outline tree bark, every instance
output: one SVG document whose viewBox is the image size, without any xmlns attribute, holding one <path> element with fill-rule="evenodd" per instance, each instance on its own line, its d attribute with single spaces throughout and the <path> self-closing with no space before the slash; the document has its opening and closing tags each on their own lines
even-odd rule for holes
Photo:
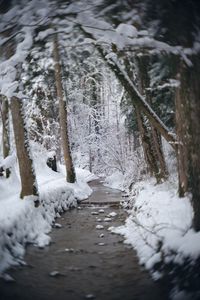
<svg viewBox="0 0 200 300">
<path fill-rule="evenodd" d="M 152 135 L 154 143 L 154 145 L 156 156 L 159 162 L 160 173 L 159 171 L 160 177 L 159 175 L 160 180 L 165 179 L 169 176 L 166 164 L 162 147 L 162 143 L 161 136 L 157 129 L 153 126 L 152 127 Z"/>
<path fill-rule="evenodd" d="M 23 110 L 22 101 L 16 97 L 12 97 L 11 102 L 11 111 L 12 115 L 13 125 L 15 140 L 17 155 L 19 164 L 19 168 L 21 181 L 21 192 L 20 197 L 23 198 L 26 196 L 30 196 L 32 195 L 36 196 L 35 207 L 39 205 L 38 193 L 36 179 L 33 169 L 33 163 L 30 154 L 29 142 L 26 129 L 24 123 L 23 114 Z"/>
<path fill-rule="evenodd" d="M 187 177 L 188 169 L 188 153 L 186 137 L 187 128 L 188 124 L 187 119 L 189 115 L 188 112 L 189 112 L 188 103 L 186 99 L 185 98 L 186 93 L 184 92 L 185 84 L 186 83 L 182 82 L 182 86 L 179 86 L 176 91 L 175 99 L 176 115 L 176 131 L 178 139 L 178 145 L 177 158 L 178 166 L 179 188 L 179 196 L 183 198 L 185 194 L 188 190 L 188 175 Z M 184 102 L 184 109 L 182 106 Z M 181 73 L 184 70 L 180 70 Z M 179 79 L 183 81 L 183 79 L 179 78 Z"/>
<path fill-rule="evenodd" d="M 57 36 L 55 36 L 54 41 L 53 55 L 54 61 L 56 88 L 57 96 L 59 103 L 59 114 L 61 134 L 61 139 L 66 170 L 67 178 L 66 178 L 68 182 L 73 183 L 76 181 L 76 177 L 74 168 L 71 155 L 71 151 L 69 143 L 68 131 L 67 118 L 67 105 L 65 100 L 64 99 L 63 91 L 62 78 L 62 73 L 61 69 L 60 58 L 58 42 Z"/>
<path fill-rule="evenodd" d="M 158 183 L 160 182 L 161 178 L 160 179 L 160 174 L 158 166 L 152 143 L 151 135 L 144 121 L 143 117 L 140 112 L 138 108 L 136 108 L 136 114 L 137 118 L 138 126 L 140 133 L 143 150 L 147 166 L 147 170 L 150 174 L 150 175 L 155 177 Z"/>
<path fill-rule="evenodd" d="M 9 106 L 8 101 L 6 97 L 2 96 L 2 102 L 1 100 L 2 106 L 2 125 L 3 147 L 3 157 L 6 158 L 10 153 L 10 139 L 9 122 Z M 10 169 L 7 169 L 5 170 L 6 174 L 6 178 L 9 178 L 10 174 Z"/>
<path fill-rule="evenodd" d="M 148 129 L 150 137 L 150 141 L 153 155 L 152 160 L 155 159 L 154 165 L 157 165 L 157 169 L 160 171 L 156 174 L 155 175 L 158 182 L 159 182 L 163 179 L 167 179 L 168 173 L 166 165 L 163 151 L 162 147 L 162 143 L 161 136 L 157 129 L 153 126 L 152 122 L 150 120 L 150 125 Z M 140 56 L 137 56 L 136 59 L 138 70 L 139 86 L 139 90 L 142 96 L 146 95 L 145 96 L 147 102 L 151 105 L 152 103 L 152 98 L 150 94 L 147 90 L 148 89 L 150 85 L 150 81 L 148 73 L 149 63 L 150 63 L 148 55 L 144 55 Z"/>
<path fill-rule="evenodd" d="M 200 95 L 199 74 L 200 70 L 200 58 L 198 54 L 192 58 L 193 67 L 186 67 L 181 63 L 179 70 L 179 74 L 180 86 L 177 90 L 176 99 L 176 118 L 177 134 L 179 139 L 178 148 L 178 162 L 179 178 L 180 182 L 179 187 L 179 195 L 183 197 L 188 190 L 192 195 L 192 203 L 194 211 L 193 225 L 195 230 L 200 231 L 200 154 L 200 107 L 199 103 Z"/>
</svg>

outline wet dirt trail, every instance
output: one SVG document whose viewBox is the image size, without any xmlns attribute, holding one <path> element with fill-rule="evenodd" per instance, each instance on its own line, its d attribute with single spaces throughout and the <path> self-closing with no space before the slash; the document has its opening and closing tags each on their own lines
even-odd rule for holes
<svg viewBox="0 0 200 300">
<path fill-rule="evenodd" d="M 9 274 L 15 279 L 15 282 L 7 283 L 0 281 L 0 300 L 7 300 L 77 300 L 86 299 L 109 300 L 162 300 L 167 299 L 164 289 L 160 284 L 153 282 L 149 275 L 138 265 L 138 261 L 135 253 L 128 245 L 123 244 L 123 237 L 112 233 L 107 230 L 109 226 L 117 226 L 122 225 L 126 217 L 126 214 L 123 209 L 118 206 L 121 199 L 121 192 L 104 187 L 98 180 L 90 184 L 94 191 L 91 197 L 87 200 L 82 202 L 78 209 L 73 209 L 63 214 L 57 221 L 63 227 L 53 229 L 51 233 L 52 243 L 47 247 L 43 249 L 39 249 L 33 246 L 28 247 L 25 259 L 27 266 L 20 267 L 10 270 Z M 103 220 L 112 212 L 116 212 L 118 214 L 109 220 Z M 97 229 L 96 225 L 103 225 L 104 229 Z"/>
</svg>

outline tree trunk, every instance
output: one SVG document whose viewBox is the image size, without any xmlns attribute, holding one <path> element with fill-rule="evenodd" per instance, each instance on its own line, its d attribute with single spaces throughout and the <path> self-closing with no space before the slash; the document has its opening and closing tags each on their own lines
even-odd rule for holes
<svg viewBox="0 0 200 300">
<path fill-rule="evenodd" d="M 178 144 L 177 158 L 178 166 L 179 188 L 179 196 L 183 198 L 188 189 L 188 175 L 187 177 L 188 169 L 188 150 L 186 144 L 186 138 L 185 134 L 187 131 L 187 118 L 186 114 L 188 113 L 188 104 L 185 98 L 185 92 L 183 92 L 183 86 L 186 84 L 182 82 L 182 87 L 178 87 L 176 91 L 175 99 L 176 115 L 176 131 L 179 143 Z M 182 108 L 183 102 L 185 102 L 184 107 L 184 109 Z"/>
<path fill-rule="evenodd" d="M 157 129 L 153 126 L 152 127 L 152 135 L 154 143 L 154 145 L 156 156 L 159 162 L 160 174 L 160 180 L 165 179 L 169 176 L 166 164 L 162 147 L 162 143 L 161 136 Z"/>
<path fill-rule="evenodd" d="M 150 157 L 147 161 L 149 169 L 151 169 L 150 173 L 154 175 L 155 176 L 158 183 L 160 182 L 167 177 L 167 170 L 163 152 L 162 147 L 161 138 L 160 134 L 157 129 L 153 126 L 151 120 L 149 126 L 146 126 L 146 138 L 148 135 L 148 145 L 150 146 L 145 145 L 145 149 L 143 146 L 144 151 L 146 151 L 145 157 Z M 147 55 L 142 55 L 144 56 L 140 56 L 136 57 L 136 61 L 137 65 L 139 82 L 139 90 L 141 94 L 146 96 L 146 100 L 149 104 L 153 104 L 152 103 L 151 95 L 145 90 L 149 87 L 150 83 L 150 82 L 148 74 L 149 58 Z M 144 141 L 143 144 L 144 146 Z"/>
<path fill-rule="evenodd" d="M 2 96 L 2 102 L 1 100 L 2 106 L 2 125 L 3 147 L 3 157 L 6 158 L 10 153 L 10 139 L 9 122 L 9 106 L 8 101 L 6 97 Z M 6 169 L 6 177 L 7 179 L 10 175 L 10 170 L 8 169 Z"/>
<path fill-rule="evenodd" d="M 147 126 L 144 121 L 144 119 L 137 107 L 136 109 L 136 113 L 139 131 L 140 133 L 141 139 L 144 155 L 147 165 L 147 170 L 150 174 L 150 175 L 155 177 L 158 183 L 161 181 L 159 169 L 157 163 L 157 162 L 152 143 L 152 137 Z"/>
<path fill-rule="evenodd" d="M 16 97 L 12 97 L 11 102 L 11 111 L 12 115 L 13 125 L 15 140 L 17 155 L 19 164 L 19 168 L 21 181 L 21 187 L 22 185 L 20 197 L 22 198 L 32 195 L 36 196 L 35 207 L 39 205 L 37 185 L 36 178 L 33 169 L 33 163 L 30 154 L 29 142 L 26 129 L 24 123 L 23 114 L 23 110 L 22 101 Z"/>
<path fill-rule="evenodd" d="M 57 36 L 55 36 L 54 40 L 53 59 L 54 57 L 55 78 L 57 96 L 59 103 L 59 114 L 61 133 L 61 139 L 66 170 L 67 178 L 66 178 L 68 182 L 73 183 L 75 182 L 76 178 L 75 172 L 73 164 L 71 155 L 71 151 L 69 143 L 68 131 L 67 120 L 67 105 L 63 95 L 62 76 L 59 50 Z"/>
<path fill-rule="evenodd" d="M 93 166 L 92 161 L 93 163 L 92 157 L 91 142 L 90 140 L 88 144 L 89 146 L 89 170 L 92 174 L 93 168 Z M 90 137 L 91 135 L 91 116 L 89 113 L 89 118 L 88 123 L 89 121 L 88 127 L 89 131 L 88 133 Z"/>
<path fill-rule="evenodd" d="M 179 187 L 179 192 L 180 196 L 184 196 L 187 191 L 191 192 L 192 196 L 192 201 L 194 212 L 194 216 L 193 221 L 194 227 L 198 232 L 200 229 L 200 154 L 200 107 L 199 103 L 200 95 L 199 76 L 200 68 L 200 57 L 198 56 L 192 58 L 193 67 L 186 67 L 181 63 L 179 70 L 179 74 L 180 86 L 177 90 L 176 97 L 176 118 L 177 134 L 179 139 L 178 148 L 178 157 Z"/>
</svg>

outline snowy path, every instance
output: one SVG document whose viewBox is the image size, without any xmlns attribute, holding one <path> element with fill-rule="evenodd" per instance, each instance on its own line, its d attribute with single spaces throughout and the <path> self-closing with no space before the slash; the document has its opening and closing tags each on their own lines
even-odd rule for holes
<svg viewBox="0 0 200 300">
<path fill-rule="evenodd" d="M 121 193 L 102 186 L 97 181 L 92 184 L 94 192 L 88 201 L 83 202 L 79 209 L 74 209 L 64 214 L 57 221 L 63 227 L 53 229 L 51 234 L 52 242 L 50 246 L 43 249 L 39 249 L 31 246 L 27 249 L 27 253 L 25 259 L 28 265 L 9 272 L 16 281 L 8 283 L 0 281 L 0 300 L 28 300 L 32 299 L 45 300 L 75 300 L 88 299 L 111 300 L 127 300 L 146 299 L 163 300 L 167 298 L 163 289 L 158 283 L 154 283 L 146 272 L 142 271 L 140 266 L 138 266 L 137 258 L 132 249 L 123 244 L 123 240 L 121 236 L 111 234 L 107 229 L 108 227 L 121 225 L 125 218 L 125 212 L 116 205 L 121 200 Z M 110 221 L 107 217 L 112 211 L 118 215 L 113 214 Z M 95 228 L 100 225 L 105 227 L 101 229 Z M 91 204 L 95 201 L 95 206 Z M 107 205 L 110 201 L 112 205 Z"/>
</svg>

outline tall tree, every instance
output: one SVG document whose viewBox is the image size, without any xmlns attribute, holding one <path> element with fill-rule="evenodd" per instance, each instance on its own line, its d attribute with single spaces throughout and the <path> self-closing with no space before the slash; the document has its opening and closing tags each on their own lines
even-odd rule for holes
<svg viewBox="0 0 200 300">
<path fill-rule="evenodd" d="M 176 128 L 178 139 L 178 149 L 177 153 L 179 178 L 179 192 L 180 196 L 184 196 L 187 191 L 191 192 L 192 196 L 192 202 L 194 210 L 194 228 L 200 231 L 200 158 L 199 154 L 200 150 L 200 108 L 199 104 L 200 92 L 199 78 L 200 68 L 200 57 L 199 50 L 194 46 L 199 43 L 199 37 L 200 25 L 199 21 L 200 11 L 200 6 L 198 1 L 193 0 L 189 1 L 185 0 L 181 2 L 176 0 L 172 2 L 165 0 L 161 2 L 156 0 L 152 1 L 146 0 L 146 16 L 147 24 L 151 23 L 152 19 L 155 19 L 155 14 L 159 11 L 159 25 L 156 31 L 156 36 L 160 38 L 171 45 L 177 45 L 190 50 L 190 55 L 189 60 L 185 61 L 181 57 L 177 57 L 174 61 L 176 76 L 180 83 L 176 91 L 175 101 L 176 107 Z"/>
<path fill-rule="evenodd" d="M 21 192 L 20 197 L 23 198 L 26 196 L 34 196 L 35 207 L 39 205 L 39 197 L 37 188 L 37 184 L 29 143 L 29 139 L 26 127 L 23 106 L 23 101 L 21 100 L 19 95 L 23 93 L 23 90 L 21 74 L 21 65 L 27 56 L 32 44 L 32 36 L 33 32 L 30 26 L 28 30 L 26 26 L 21 26 L 19 20 L 22 14 L 24 18 L 24 22 L 28 17 L 30 21 L 34 18 L 34 14 L 32 14 L 33 3 L 27 3 L 28 7 L 24 7 L 19 0 L 19 6 L 15 6 L 16 11 L 15 12 L 16 17 L 13 23 L 11 19 L 10 10 L 5 16 L 1 16 L 2 20 L 1 26 L 2 32 L 6 37 L 2 43 L 3 47 L 4 60 L 3 61 L 0 68 L 1 78 L 0 83 L 1 93 L 10 99 L 10 107 L 12 116 L 13 128 L 20 174 L 21 184 Z M 17 36 L 21 34 L 20 38 Z"/>
<path fill-rule="evenodd" d="M 1 107 L 2 127 L 2 135 L 3 153 L 3 157 L 6 158 L 10 153 L 10 138 L 9 113 L 9 107 L 8 100 L 6 97 L 2 96 L 1 97 L 0 103 Z M 7 179 L 10 175 L 10 170 L 8 169 L 6 169 L 6 177 Z"/>
<path fill-rule="evenodd" d="M 11 100 L 11 111 L 12 115 L 13 125 L 15 140 L 17 154 L 19 165 L 20 174 L 21 182 L 21 192 L 20 197 L 23 198 L 26 196 L 32 196 L 30 195 L 36 196 L 34 202 L 36 207 L 39 205 L 39 201 L 36 178 L 33 167 L 33 163 L 30 155 L 30 151 L 28 135 L 24 122 L 23 106 L 23 102 L 18 98 L 13 96 Z"/>
<path fill-rule="evenodd" d="M 163 152 L 162 147 L 161 135 L 157 129 L 150 122 L 149 126 L 146 130 L 149 136 L 149 144 L 151 144 L 151 148 L 147 150 L 148 154 L 152 153 L 152 157 L 151 161 L 153 161 L 154 168 L 154 174 L 158 181 L 167 177 L 167 170 Z M 139 89 L 141 94 L 145 96 L 147 102 L 152 106 L 152 102 L 151 95 L 148 91 L 148 89 L 150 86 L 150 81 L 149 77 L 148 72 L 150 61 L 149 55 L 142 54 L 144 55 L 140 55 L 136 56 L 137 67 L 138 69 Z M 155 172 L 157 169 L 157 175 Z"/>
<path fill-rule="evenodd" d="M 55 35 L 53 45 L 54 43 L 53 50 L 53 54 L 55 73 L 56 88 L 57 96 L 59 104 L 59 115 L 60 121 L 61 139 L 63 152 L 65 163 L 66 168 L 67 180 L 68 182 L 73 183 L 75 182 L 76 178 L 75 172 L 72 160 L 71 151 L 69 141 L 68 131 L 67 112 L 67 103 L 65 98 L 64 100 L 64 91 L 62 81 L 62 74 L 60 57 L 59 50 L 58 39 L 57 35 Z"/>
</svg>

